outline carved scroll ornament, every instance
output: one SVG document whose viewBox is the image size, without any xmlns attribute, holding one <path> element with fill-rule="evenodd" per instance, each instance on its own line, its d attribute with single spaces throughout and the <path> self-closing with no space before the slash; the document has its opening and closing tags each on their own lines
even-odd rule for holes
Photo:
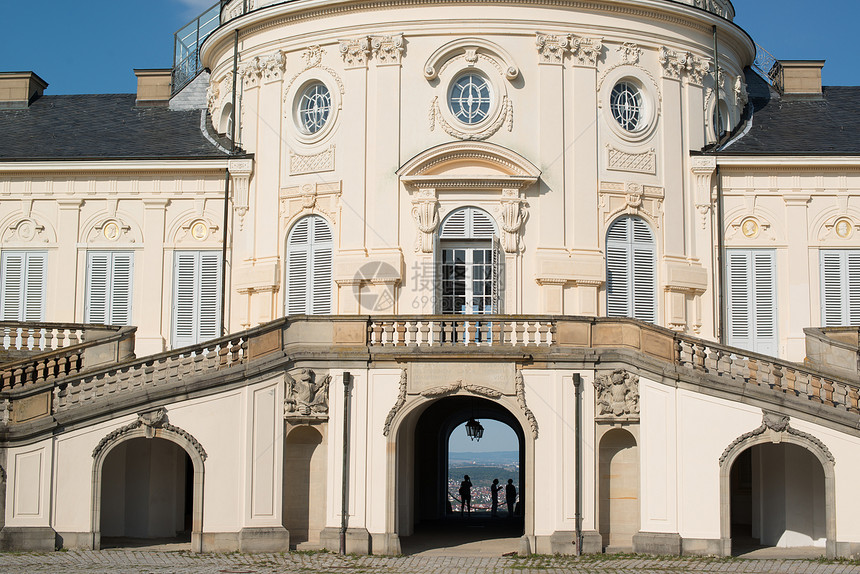
<svg viewBox="0 0 860 574">
<path fill-rule="evenodd" d="M 593 384 L 595 388 L 598 416 L 604 415 L 614 417 L 638 416 L 640 411 L 639 406 L 639 377 L 623 369 L 616 369 L 613 373 L 597 376 Z"/>
<path fill-rule="evenodd" d="M 287 385 L 285 403 L 285 418 L 327 418 L 329 410 L 328 399 L 331 376 L 327 375 L 320 378 L 310 369 L 301 369 L 293 376 L 287 373 L 286 378 Z"/>
</svg>

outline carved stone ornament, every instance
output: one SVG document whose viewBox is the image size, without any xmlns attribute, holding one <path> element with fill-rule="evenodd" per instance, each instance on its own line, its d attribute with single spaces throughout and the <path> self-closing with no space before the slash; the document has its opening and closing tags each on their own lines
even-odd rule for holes
<svg viewBox="0 0 860 574">
<path fill-rule="evenodd" d="M 513 105 L 507 95 L 502 97 L 499 111 L 495 120 L 485 128 L 478 131 L 464 131 L 456 129 L 445 120 L 438 103 L 438 96 L 434 97 L 431 103 L 429 114 L 430 131 L 434 131 L 437 123 L 447 133 L 452 137 L 462 140 L 477 141 L 484 140 L 492 136 L 502 128 L 502 126 L 506 126 L 509 133 L 513 128 Z"/>
<path fill-rule="evenodd" d="M 10 225 L 4 234 L 3 242 L 35 242 L 41 240 L 48 242 L 47 238 L 42 236 L 45 231 L 45 226 L 41 224 L 31 217 L 25 217 Z"/>
<path fill-rule="evenodd" d="M 525 386 L 522 371 L 518 369 L 515 375 L 515 386 L 517 402 L 528 421 L 531 428 L 533 438 L 537 439 L 539 435 L 539 430 L 537 421 L 532 411 L 528 408 L 525 397 Z"/>
<path fill-rule="evenodd" d="M 339 49 L 346 68 L 359 68 L 366 67 L 368 56 L 370 53 L 370 38 L 363 37 L 339 41 Z"/>
<path fill-rule="evenodd" d="M 187 431 L 168 423 L 166 408 L 160 408 L 140 413 L 136 421 L 115 430 L 102 438 L 93 451 L 92 455 L 95 459 L 107 446 L 119 440 L 125 435 L 143 427 L 145 438 L 151 439 L 158 436 L 159 432 L 177 435 L 186 440 L 197 452 L 204 462 L 208 456 L 201 444 Z"/>
<path fill-rule="evenodd" d="M 406 402 L 408 377 L 407 369 L 403 369 L 400 376 L 398 397 L 395 404 L 389 412 L 386 418 L 383 430 L 383 435 L 387 437 L 390 433 L 392 423 L 398 412 L 402 409 Z"/>
<path fill-rule="evenodd" d="M 539 57 L 539 63 L 544 64 L 562 64 L 565 53 L 569 50 L 571 43 L 571 34 L 562 34 L 558 35 L 552 34 L 537 33 L 536 38 L 536 44 Z"/>
<path fill-rule="evenodd" d="M 419 189 L 418 193 L 413 200 L 413 204 L 412 215 L 416 222 L 416 226 L 417 230 L 415 251 L 425 253 L 433 253 L 434 234 L 439 225 L 440 221 L 438 210 L 438 203 L 434 189 Z"/>
<path fill-rule="evenodd" d="M 737 76 L 735 80 L 734 91 L 736 102 L 739 108 L 743 108 L 749 101 L 749 97 L 746 85 L 743 76 Z"/>
<path fill-rule="evenodd" d="M 656 175 L 656 152 L 654 148 L 648 150 L 640 153 L 625 152 L 616 148 L 610 144 L 607 144 L 608 156 L 608 161 L 607 166 L 609 170 Z"/>
<path fill-rule="evenodd" d="M 628 42 L 618 47 L 616 51 L 620 54 L 622 63 L 629 65 L 634 65 L 638 63 L 642 53 L 642 49 L 637 44 Z"/>
<path fill-rule="evenodd" d="M 709 61 L 703 58 L 698 57 L 689 52 L 676 52 L 665 47 L 661 47 L 659 51 L 658 59 L 664 70 L 667 77 L 677 79 L 685 79 L 692 84 L 701 85 L 704 77 L 709 68 Z"/>
<path fill-rule="evenodd" d="M 426 398 L 437 398 L 453 394 L 463 390 L 470 393 L 488 398 L 497 399 L 501 397 L 503 393 L 490 388 L 478 385 L 464 384 L 462 380 L 458 380 L 451 384 L 434 387 L 421 391 L 420 395 Z"/>
<path fill-rule="evenodd" d="M 239 64 L 237 71 L 238 76 L 243 82 L 244 88 L 250 88 L 257 87 L 262 79 L 265 83 L 282 80 L 284 72 L 286 68 L 286 52 L 279 50 L 271 54 L 257 56 Z"/>
<path fill-rule="evenodd" d="M 663 203 L 665 194 L 663 188 L 641 184 L 634 182 L 610 182 L 603 181 L 599 182 L 598 198 L 600 211 L 603 215 L 603 220 L 606 224 L 621 214 L 641 216 L 652 222 L 657 229 L 661 227 L 663 212 Z"/>
<path fill-rule="evenodd" d="M 620 417 L 638 417 L 640 411 L 639 400 L 639 376 L 622 369 L 617 369 L 611 373 L 598 376 L 594 382 L 597 410 L 597 416 Z"/>
<path fill-rule="evenodd" d="M 573 36 L 571 40 L 571 53 L 575 61 L 581 65 L 590 66 L 596 66 L 603 52 L 603 38 L 581 37 Z"/>
<path fill-rule="evenodd" d="M 718 461 L 721 466 L 725 463 L 733 449 L 739 445 L 751 439 L 759 436 L 769 431 L 772 433 L 771 438 L 772 443 L 779 443 L 784 435 L 790 435 L 804 440 L 816 446 L 832 464 L 836 464 L 835 458 L 827 446 L 814 436 L 808 433 L 790 427 L 790 416 L 762 410 L 762 424 L 754 430 L 743 434 L 732 442 L 724 451 Z"/>
<path fill-rule="evenodd" d="M 345 90 L 343 82 L 339 75 L 333 69 L 322 64 L 322 58 L 326 51 L 320 45 L 310 45 L 301 56 L 305 63 L 303 68 L 292 76 L 285 86 L 283 93 L 283 101 L 290 105 L 284 106 L 284 117 L 290 117 L 293 112 L 293 108 L 292 103 L 288 99 L 291 87 L 299 77 L 307 71 L 316 68 L 327 72 L 337 84 L 339 93 L 343 94 Z"/>
<path fill-rule="evenodd" d="M 335 145 L 331 144 L 327 149 L 315 154 L 305 155 L 289 150 L 289 165 L 290 175 L 294 175 L 332 171 L 335 169 Z"/>
<path fill-rule="evenodd" d="M 232 186 L 232 195 L 234 208 L 239 217 L 239 228 L 243 230 L 244 222 L 244 218 L 248 211 L 249 207 L 249 185 L 250 179 L 253 169 L 253 159 L 236 159 L 234 160 L 228 160 L 228 172 L 229 170 Z"/>
<path fill-rule="evenodd" d="M 371 46 L 374 58 L 378 65 L 400 65 L 405 46 L 403 34 L 397 34 L 371 37 Z"/>
<path fill-rule="evenodd" d="M 331 375 L 319 377 L 310 369 L 305 368 L 300 370 L 294 375 L 286 374 L 285 419 L 303 419 L 312 418 L 327 419 L 329 410 L 328 399 Z"/>
<path fill-rule="evenodd" d="M 692 165 L 691 170 L 695 177 L 696 184 L 695 193 L 695 202 L 697 210 L 700 215 L 700 221 L 702 229 L 706 229 L 712 206 L 711 198 L 712 184 L 713 176 L 716 170 L 716 158 L 707 156 L 701 156 L 692 158 Z"/>
<path fill-rule="evenodd" d="M 500 209 L 502 233 L 502 247 L 506 253 L 516 253 L 520 247 L 520 230 L 527 217 L 527 213 L 524 208 L 527 204 L 525 199 L 520 198 L 519 189 L 503 189 Z"/>
</svg>

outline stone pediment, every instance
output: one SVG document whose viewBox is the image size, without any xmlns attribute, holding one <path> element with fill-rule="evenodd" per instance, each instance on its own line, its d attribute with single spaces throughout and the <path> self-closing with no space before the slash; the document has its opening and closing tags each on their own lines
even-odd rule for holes
<svg viewBox="0 0 860 574">
<path fill-rule="evenodd" d="M 397 173 L 406 184 L 416 188 L 467 188 L 522 189 L 536 182 L 540 175 L 540 170 L 524 157 L 506 148 L 491 143 L 470 141 L 448 143 L 425 150 L 410 160 L 399 169 Z"/>
</svg>

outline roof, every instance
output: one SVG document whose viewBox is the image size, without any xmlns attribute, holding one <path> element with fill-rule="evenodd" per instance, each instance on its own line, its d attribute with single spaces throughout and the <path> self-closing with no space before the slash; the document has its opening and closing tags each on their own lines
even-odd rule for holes
<svg viewBox="0 0 860 574">
<path fill-rule="evenodd" d="M 752 119 L 738 128 L 741 135 L 721 151 L 719 155 L 860 155 L 860 87 L 824 87 L 821 98 L 808 98 L 793 96 L 781 96 L 754 72 L 748 70 L 746 76 L 752 109 Z"/>
<path fill-rule="evenodd" d="M 27 109 L 0 110 L 0 160 L 149 159 L 223 158 L 229 154 L 204 136 L 201 130 L 201 116 L 211 132 L 211 124 L 205 120 L 205 110 L 172 111 L 166 107 L 135 107 L 135 94 L 101 94 L 97 95 L 59 95 L 38 97 Z"/>
</svg>

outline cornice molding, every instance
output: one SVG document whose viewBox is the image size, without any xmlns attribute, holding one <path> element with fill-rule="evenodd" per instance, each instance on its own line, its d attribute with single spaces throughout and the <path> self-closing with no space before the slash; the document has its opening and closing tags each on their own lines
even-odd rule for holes
<svg viewBox="0 0 860 574">
<path fill-rule="evenodd" d="M 91 175 L 157 174 L 162 173 L 181 172 L 190 174 L 224 170 L 228 168 L 229 156 L 222 159 L 181 160 L 73 160 L 0 162 L 0 175 L 7 173 L 14 174 L 33 174 L 84 173 Z"/>
</svg>

